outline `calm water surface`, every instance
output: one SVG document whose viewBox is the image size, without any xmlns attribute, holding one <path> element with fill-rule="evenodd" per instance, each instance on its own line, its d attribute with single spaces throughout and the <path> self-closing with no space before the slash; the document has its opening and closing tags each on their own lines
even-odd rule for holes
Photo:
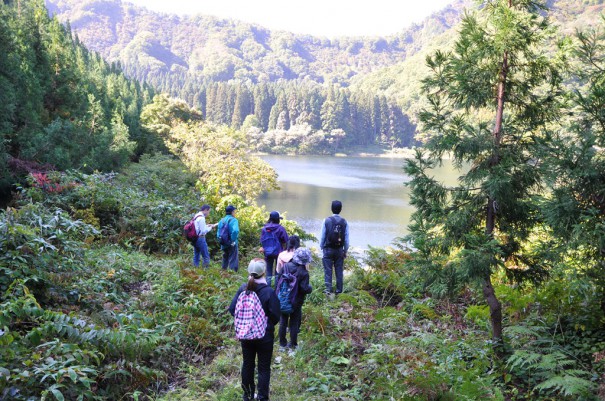
<svg viewBox="0 0 605 401">
<path fill-rule="evenodd" d="M 314 156 L 281 156 L 269 155 L 261 157 L 276 170 L 281 190 L 263 194 L 258 200 L 268 211 L 277 210 L 284 214 L 287 219 L 297 221 L 305 231 L 312 233 L 319 239 L 322 221 L 331 214 L 330 206 L 332 200 L 337 199 L 343 202 L 342 216 L 349 222 L 350 240 L 352 246 L 365 249 L 370 245 L 376 247 L 388 246 L 397 238 L 407 234 L 407 227 L 413 208 L 409 203 L 408 188 L 403 184 L 409 180 L 402 170 L 405 160 L 400 158 L 338 157 Z M 436 178 L 449 183 L 455 182 L 455 173 L 449 165 L 433 171 Z M 309 242 L 307 246 L 318 246 Z"/>
</svg>

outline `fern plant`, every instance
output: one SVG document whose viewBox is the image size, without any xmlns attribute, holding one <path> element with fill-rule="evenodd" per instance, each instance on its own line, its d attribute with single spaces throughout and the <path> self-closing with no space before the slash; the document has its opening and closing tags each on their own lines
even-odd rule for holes
<svg viewBox="0 0 605 401">
<path fill-rule="evenodd" d="M 557 347 L 542 349 L 534 346 L 530 349 L 523 349 L 515 351 L 507 360 L 507 368 L 514 375 L 527 383 L 527 390 L 531 393 L 554 396 L 561 400 L 596 400 L 596 387 L 594 382 L 590 380 L 592 376 L 591 372 L 582 368 L 576 359 L 572 358 Z"/>
</svg>

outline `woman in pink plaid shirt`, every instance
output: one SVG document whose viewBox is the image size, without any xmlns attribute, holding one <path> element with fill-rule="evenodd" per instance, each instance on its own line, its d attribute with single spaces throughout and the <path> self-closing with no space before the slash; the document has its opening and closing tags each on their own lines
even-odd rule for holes
<svg viewBox="0 0 605 401">
<path fill-rule="evenodd" d="M 258 364 L 258 388 L 257 400 L 269 400 L 269 387 L 273 349 L 275 325 L 279 322 L 281 314 L 279 301 L 273 289 L 267 285 L 266 276 L 266 263 L 263 259 L 257 258 L 251 261 L 248 267 L 249 276 L 248 281 L 239 288 L 233 299 L 229 308 L 231 315 L 235 315 L 235 309 L 239 295 L 244 291 L 254 291 L 260 300 L 267 319 L 267 328 L 263 338 L 255 340 L 241 340 L 243 359 L 241 374 L 242 378 L 242 387 L 244 391 L 243 400 L 250 401 L 254 399 L 255 387 L 254 375 L 255 365 Z M 258 357 L 258 363 L 255 362 Z"/>
</svg>

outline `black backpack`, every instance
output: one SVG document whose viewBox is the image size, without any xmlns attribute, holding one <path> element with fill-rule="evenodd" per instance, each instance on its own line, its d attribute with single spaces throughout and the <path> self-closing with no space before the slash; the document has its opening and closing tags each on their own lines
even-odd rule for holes
<svg viewBox="0 0 605 401">
<path fill-rule="evenodd" d="M 341 248 L 344 246 L 345 236 L 345 232 L 347 224 L 346 220 L 338 216 L 332 216 L 327 219 L 332 224 L 327 224 L 325 247 L 332 248 Z"/>
</svg>

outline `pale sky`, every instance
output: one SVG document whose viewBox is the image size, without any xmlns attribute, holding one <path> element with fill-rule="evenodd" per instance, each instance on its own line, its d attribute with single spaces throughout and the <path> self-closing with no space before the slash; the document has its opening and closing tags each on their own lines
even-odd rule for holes
<svg viewBox="0 0 605 401">
<path fill-rule="evenodd" d="M 146 7 L 151 10 L 177 14 L 199 14 L 212 15 L 223 18 L 230 18 L 260 25 L 273 30 L 284 30 L 295 33 L 332 37 L 341 36 L 383 36 L 399 33 L 413 23 L 419 23 L 426 17 L 450 4 L 454 0 L 307 0 L 292 2 L 281 0 L 122 0 Z"/>
</svg>

